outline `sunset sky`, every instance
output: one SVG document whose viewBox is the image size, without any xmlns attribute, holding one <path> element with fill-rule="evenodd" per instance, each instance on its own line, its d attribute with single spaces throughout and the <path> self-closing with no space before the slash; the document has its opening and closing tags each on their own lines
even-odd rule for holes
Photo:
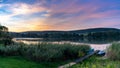
<svg viewBox="0 0 120 68">
<path fill-rule="evenodd" d="M 0 23 L 3 25 L 8 27 L 9 29 L 9 31 L 19 32 L 24 31 L 36 31 L 53 30 L 76 30 L 80 29 L 97 28 L 105 27 L 108 28 L 119 28 L 120 30 L 120 0 L 0 0 Z"/>
</svg>

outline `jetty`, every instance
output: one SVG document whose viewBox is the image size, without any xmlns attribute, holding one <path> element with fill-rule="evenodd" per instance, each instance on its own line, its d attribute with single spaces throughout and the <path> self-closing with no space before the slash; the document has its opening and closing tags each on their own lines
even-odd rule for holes
<svg viewBox="0 0 120 68">
<path fill-rule="evenodd" d="M 78 63 L 80 63 L 84 61 L 86 59 L 99 52 L 99 50 L 97 50 L 81 58 L 77 59 L 73 62 L 71 62 L 67 64 L 57 67 L 59 68 L 68 68 Z"/>
</svg>

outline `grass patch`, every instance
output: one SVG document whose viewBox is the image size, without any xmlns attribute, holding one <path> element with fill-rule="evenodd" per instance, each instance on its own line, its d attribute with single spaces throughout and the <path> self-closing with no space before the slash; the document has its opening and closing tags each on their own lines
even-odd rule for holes
<svg viewBox="0 0 120 68">
<path fill-rule="evenodd" d="M 114 61 L 107 59 L 101 59 L 99 58 L 98 60 L 98 57 L 92 57 L 88 59 L 81 63 L 75 65 L 69 68 L 120 68 L 120 61 Z"/>
<path fill-rule="evenodd" d="M 24 59 L 25 58 L 14 56 L 4 57 L 0 56 L 0 68 L 56 68 L 61 65 L 66 63 L 70 61 L 62 62 L 51 62 L 53 63 L 49 62 L 42 62 L 38 63 Z"/>
</svg>

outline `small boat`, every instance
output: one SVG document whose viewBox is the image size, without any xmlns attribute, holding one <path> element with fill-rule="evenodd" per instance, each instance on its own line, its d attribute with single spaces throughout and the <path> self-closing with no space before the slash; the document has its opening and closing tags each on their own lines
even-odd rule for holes
<svg viewBox="0 0 120 68">
<path fill-rule="evenodd" d="M 106 52 L 105 54 L 105 51 L 100 51 L 96 54 L 99 56 L 105 56 Z"/>
<path fill-rule="evenodd" d="M 97 50 L 99 51 L 95 54 L 98 56 L 105 56 L 106 52 L 105 54 L 105 51 Z M 94 49 L 90 49 L 88 52 L 88 54 L 90 54 L 94 52 L 95 50 Z"/>
</svg>

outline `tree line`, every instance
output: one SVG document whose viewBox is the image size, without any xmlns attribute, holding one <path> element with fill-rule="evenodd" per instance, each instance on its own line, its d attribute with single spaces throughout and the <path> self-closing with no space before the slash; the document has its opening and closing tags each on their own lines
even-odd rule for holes
<svg viewBox="0 0 120 68">
<path fill-rule="evenodd" d="M 27 33 L 22 33 L 10 34 L 14 37 L 18 37 L 31 38 L 42 38 L 52 40 L 67 40 L 80 41 L 78 40 L 82 41 L 80 40 L 85 41 L 102 41 L 111 40 L 109 41 L 114 40 L 120 40 L 120 31 L 102 31 L 98 32 L 87 32 L 89 33 L 85 32 L 87 33 L 81 33 L 83 34 L 79 33 L 65 32 L 48 32 L 34 33 L 29 32 Z"/>
</svg>

